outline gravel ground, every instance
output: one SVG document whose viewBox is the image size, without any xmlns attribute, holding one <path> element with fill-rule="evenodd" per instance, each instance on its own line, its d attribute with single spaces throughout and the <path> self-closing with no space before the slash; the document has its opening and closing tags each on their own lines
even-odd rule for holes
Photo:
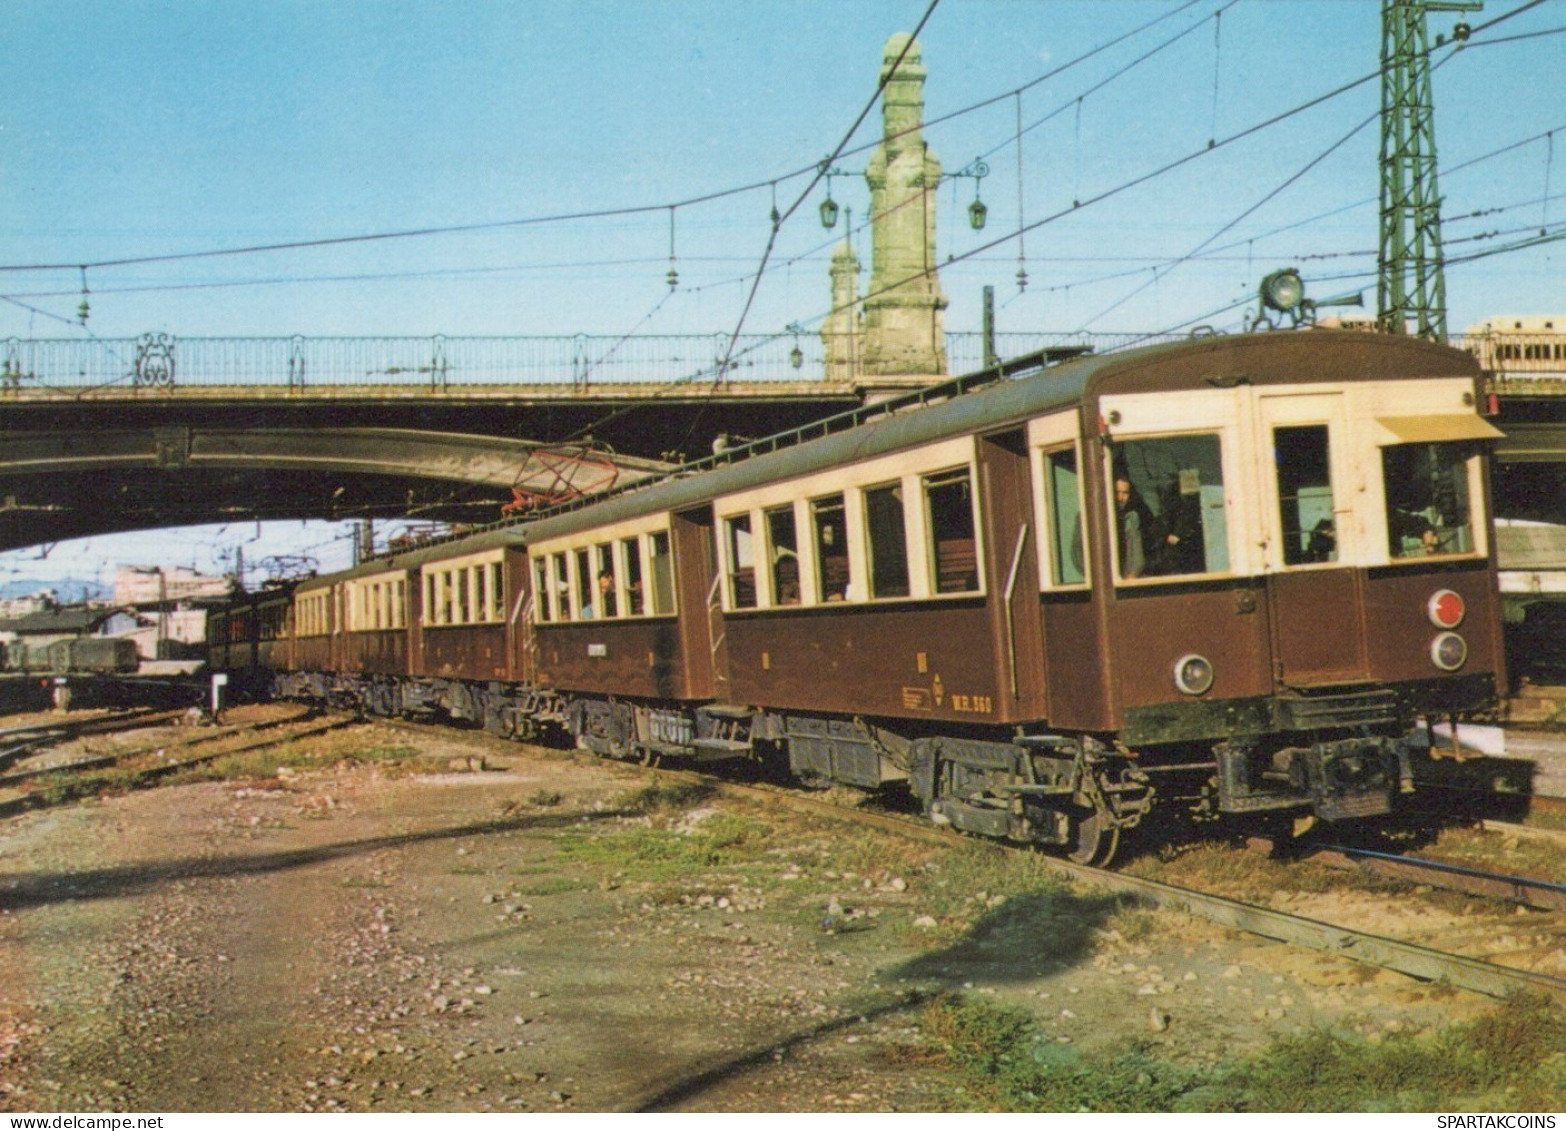
<svg viewBox="0 0 1566 1131">
<path fill-rule="evenodd" d="M 952 989 L 1031 1009 L 1059 1042 L 1093 1050 L 1142 1045 L 1168 1058 L 1201 1064 L 1313 1025 L 1348 1025 L 1371 1033 L 1469 1018 L 1489 1003 L 1328 957 L 1233 934 L 1175 914 L 1127 908 L 1096 892 L 1041 885 L 971 890 L 995 853 L 926 848 L 731 801 L 693 798 L 649 812 L 626 801 L 651 780 L 645 771 L 510 746 L 506 751 L 370 725 L 303 743 L 288 765 L 237 779 L 170 785 L 0 820 L 0 1111 L 940 1110 L 972 1107 L 955 1073 L 922 1034 L 920 996 Z M 431 772 L 408 773 L 384 753 L 411 749 Z M 680 845 L 715 845 L 710 866 L 692 868 Z"/>
</svg>

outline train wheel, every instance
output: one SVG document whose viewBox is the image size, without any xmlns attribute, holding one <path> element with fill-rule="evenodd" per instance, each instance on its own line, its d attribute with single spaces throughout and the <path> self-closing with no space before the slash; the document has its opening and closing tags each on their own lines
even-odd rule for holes
<svg viewBox="0 0 1566 1131">
<path fill-rule="evenodd" d="M 1105 867 L 1114 857 L 1118 849 L 1120 830 L 1118 826 L 1112 823 L 1109 812 L 1101 809 L 1080 810 L 1071 817 L 1072 840 L 1067 856 L 1072 862 L 1086 866 Z"/>
</svg>

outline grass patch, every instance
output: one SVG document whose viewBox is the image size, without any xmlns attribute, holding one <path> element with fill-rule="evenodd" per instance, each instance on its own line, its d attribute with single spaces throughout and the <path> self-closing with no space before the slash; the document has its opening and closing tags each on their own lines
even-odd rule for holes
<svg viewBox="0 0 1566 1131">
<path fill-rule="evenodd" d="M 528 804 L 537 807 L 553 807 L 559 805 L 564 799 L 564 794 L 557 790 L 541 788 L 528 797 Z"/>
<path fill-rule="evenodd" d="M 1006 1111 L 1304 1112 L 1323 1111 L 1556 1110 L 1566 1083 L 1566 1012 L 1542 998 L 1520 997 L 1481 1019 L 1422 1034 L 1394 1034 L 1377 1043 L 1355 1034 L 1321 1030 L 1279 1040 L 1256 1056 L 1202 1067 L 1173 1064 L 1138 1043 L 1118 1052 L 1086 1054 L 1055 1041 L 1028 1012 L 949 993 L 926 1005 L 922 1018 L 925 1033 L 962 1076 L 978 1106 Z"/>
<path fill-rule="evenodd" d="M 1551 840 L 1499 831 L 1464 828 L 1444 831 L 1436 845 L 1418 854 L 1451 863 L 1509 874 L 1527 875 L 1558 882 L 1566 882 L 1566 845 Z"/>
<path fill-rule="evenodd" d="M 614 800 L 613 807 L 625 811 L 647 815 L 667 815 L 685 810 L 709 800 L 715 792 L 712 786 L 703 783 L 689 782 L 668 782 L 652 784 L 629 792 Z"/>
<path fill-rule="evenodd" d="M 1404 890 L 1406 885 L 1368 875 L 1336 869 L 1309 860 L 1283 861 L 1223 844 L 1205 842 L 1167 847 L 1157 855 L 1138 858 L 1123 869 L 1130 875 L 1179 885 L 1194 886 L 1233 898 L 1267 904 L 1278 891 L 1320 894 L 1333 891 L 1354 890 L 1382 893 Z"/>
<path fill-rule="evenodd" d="M 518 896 L 537 897 L 589 890 L 591 885 L 564 877 L 556 877 L 529 885 L 515 887 Z"/>
<path fill-rule="evenodd" d="M 771 827 L 757 820 L 719 812 L 692 826 L 646 826 L 612 831 L 571 829 L 563 835 L 557 847 L 561 859 L 611 873 L 632 881 L 664 881 L 698 874 L 713 868 L 746 863 L 762 858 L 770 845 Z"/>
<path fill-rule="evenodd" d="M 1017 897 L 1067 893 L 1068 884 L 1045 859 L 1036 854 L 977 844 L 949 851 L 924 865 L 924 876 L 919 885 L 920 903 L 924 912 L 962 929 L 989 910 Z"/>
</svg>

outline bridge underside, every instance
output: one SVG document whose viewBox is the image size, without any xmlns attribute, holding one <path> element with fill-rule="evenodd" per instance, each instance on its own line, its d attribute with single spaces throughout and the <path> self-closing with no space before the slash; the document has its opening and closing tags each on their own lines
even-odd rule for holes
<svg viewBox="0 0 1566 1131">
<path fill-rule="evenodd" d="M 335 397 L 281 402 L 215 399 L 200 405 L 144 397 L 5 404 L 0 422 L 0 551 L 100 534 L 186 525 L 289 519 L 410 518 L 466 524 L 489 523 L 533 503 L 586 493 L 656 470 L 668 456 L 705 455 L 720 434 L 744 440 L 803 425 L 860 403 L 852 392 L 824 389 L 813 395 L 726 396 L 707 390 L 657 397 L 642 389 L 621 397 L 529 400 L 522 396 L 455 403 L 403 398 Z M 1566 424 L 1551 420 L 1557 407 L 1504 401 L 1492 473 L 1498 516 L 1566 525 Z"/>
<path fill-rule="evenodd" d="M 199 405 L 147 398 L 5 405 L 0 436 L 0 550 L 119 532 L 198 524 L 293 519 L 408 518 L 466 524 L 488 523 L 535 505 L 604 489 L 668 466 L 667 459 L 707 454 L 718 436 L 755 437 L 806 423 L 860 403 L 851 393 L 723 398 L 688 390 L 660 399 L 641 388 L 634 396 L 528 402 L 522 398 L 446 403 L 404 398 L 325 398 L 266 403 L 213 401 Z"/>
</svg>

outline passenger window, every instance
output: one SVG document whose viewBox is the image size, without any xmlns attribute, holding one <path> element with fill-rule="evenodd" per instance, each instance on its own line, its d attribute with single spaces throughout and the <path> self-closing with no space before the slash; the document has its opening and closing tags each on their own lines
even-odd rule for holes
<svg viewBox="0 0 1566 1131">
<path fill-rule="evenodd" d="M 964 468 L 923 478 L 933 589 L 936 594 L 975 592 L 980 586 L 970 470 Z"/>
<path fill-rule="evenodd" d="M 1216 434 L 1124 441 L 1116 444 L 1112 466 L 1117 565 L 1121 579 L 1227 572 L 1229 563 L 1220 442 Z"/>
<path fill-rule="evenodd" d="M 753 547 L 750 516 L 746 514 L 725 519 L 726 544 L 730 582 L 731 608 L 753 608 L 757 603 Z"/>
<path fill-rule="evenodd" d="M 541 623 L 550 623 L 553 618 L 553 610 L 548 589 L 548 571 L 546 559 L 535 559 L 534 564 L 534 583 L 533 602 L 537 618 Z"/>
<path fill-rule="evenodd" d="M 574 587 L 579 619 L 592 619 L 599 614 L 594 604 L 596 591 L 588 549 L 580 549 L 575 551 L 573 556 L 575 565 L 574 578 Z"/>
<path fill-rule="evenodd" d="M 797 605 L 801 603 L 800 573 L 796 525 L 792 505 L 767 511 L 764 515 L 767 539 L 767 550 L 771 568 L 771 604 L 775 606 Z"/>
<path fill-rule="evenodd" d="M 651 612 L 655 615 L 668 615 L 675 612 L 672 552 L 669 533 L 665 532 L 654 532 L 649 537 L 649 565 L 651 577 Z"/>
<path fill-rule="evenodd" d="M 1080 485 L 1076 452 L 1073 447 L 1045 454 L 1044 461 L 1045 493 L 1048 509 L 1050 548 L 1050 580 L 1053 585 L 1059 586 L 1084 584 L 1086 579 Z"/>
<path fill-rule="evenodd" d="M 1468 447 L 1456 442 L 1406 444 L 1384 448 L 1382 455 L 1390 550 L 1393 559 L 1433 555 L 1465 554 L 1475 552 L 1468 484 Z"/>
<path fill-rule="evenodd" d="M 625 577 L 626 612 L 628 616 L 642 616 L 644 611 L 644 602 L 642 588 L 642 566 L 639 549 L 639 540 L 633 537 L 621 540 L 621 552 L 623 557 Z"/>
<path fill-rule="evenodd" d="M 495 562 L 490 564 L 490 584 L 491 606 L 490 619 L 494 621 L 504 621 L 506 617 L 503 562 Z"/>
<path fill-rule="evenodd" d="M 613 618 L 619 615 L 617 578 L 613 558 L 612 545 L 605 543 L 596 547 L 594 551 L 596 562 L 594 600 L 598 616 L 606 618 Z"/>
<path fill-rule="evenodd" d="M 564 622 L 572 619 L 572 608 L 569 561 L 567 555 L 562 553 L 554 555 L 555 571 L 555 589 L 557 604 L 557 620 Z"/>
<path fill-rule="evenodd" d="M 1274 458 L 1277 474 L 1280 522 L 1283 539 L 1283 561 L 1287 566 L 1338 561 L 1338 551 L 1330 470 L 1328 429 L 1326 425 L 1275 428 L 1273 435 Z"/>
<path fill-rule="evenodd" d="M 906 535 L 902 487 L 898 483 L 866 490 L 864 494 L 870 563 L 871 597 L 876 598 L 907 597 L 910 593 Z"/>
<path fill-rule="evenodd" d="M 811 506 L 812 525 L 814 533 L 817 568 L 817 590 L 820 602 L 839 602 L 847 599 L 851 578 L 844 499 L 841 494 L 812 501 Z"/>
</svg>

